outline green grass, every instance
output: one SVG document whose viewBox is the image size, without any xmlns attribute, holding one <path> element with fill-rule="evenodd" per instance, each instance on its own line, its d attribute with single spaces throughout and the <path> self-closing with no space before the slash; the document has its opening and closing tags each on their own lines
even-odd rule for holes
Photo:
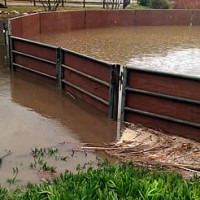
<svg viewBox="0 0 200 200">
<path fill-rule="evenodd" d="M 114 165 L 107 163 L 101 166 L 97 169 L 90 169 L 86 172 L 81 171 L 77 174 L 73 174 L 69 172 L 62 174 L 51 183 L 40 184 L 34 185 L 29 183 L 25 189 L 18 188 L 11 192 L 0 187 L 0 200 L 24 200 L 28 199 L 35 200 L 76 200 L 80 199 L 93 200 L 97 199 L 102 200 L 116 200 L 114 199 L 127 200 L 131 199 L 140 200 L 200 200 L 200 184 L 199 180 L 195 179 L 189 181 L 184 179 L 179 174 L 167 174 L 163 172 L 159 172 L 159 173 L 141 168 L 135 168 L 132 164 L 120 165 Z"/>
</svg>

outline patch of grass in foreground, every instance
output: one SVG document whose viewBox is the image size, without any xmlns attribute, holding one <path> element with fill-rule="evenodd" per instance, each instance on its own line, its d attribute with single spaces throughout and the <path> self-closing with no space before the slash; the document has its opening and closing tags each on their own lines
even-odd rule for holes
<svg viewBox="0 0 200 200">
<path fill-rule="evenodd" d="M 101 166 L 97 169 L 90 169 L 86 172 L 80 172 L 77 174 L 73 174 L 69 172 L 62 174 L 51 183 L 40 184 L 34 185 L 29 183 L 25 189 L 18 188 L 11 192 L 0 187 L 0 199 L 3 200 L 25 200 L 29 199 L 34 200 L 44 200 L 48 199 L 55 200 L 61 199 L 62 200 L 90 199 L 109 200 L 121 199 L 150 200 L 200 200 L 200 183 L 197 179 L 188 181 L 183 179 L 179 174 L 167 174 L 163 172 L 154 172 L 141 168 L 135 168 L 132 164 L 120 165 L 114 165 L 106 163 Z"/>
</svg>

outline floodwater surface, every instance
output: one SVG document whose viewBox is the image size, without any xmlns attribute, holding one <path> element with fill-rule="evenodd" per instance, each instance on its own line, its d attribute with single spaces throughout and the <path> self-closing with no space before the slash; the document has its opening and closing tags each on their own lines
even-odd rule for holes
<svg viewBox="0 0 200 200">
<path fill-rule="evenodd" d="M 53 158 L 47 158 L 48 166 L 55 166 L 58 173 L 68 170 L 75 172 L 77 164 L 92 163 L 97 163 L 96 156 L 104 156 L 93 152 L 83 152 L 80 147 L 80 143 L 99 143 L 115 141 L 115 123 L 107 118 L 104 114 L 77 100 L 71 98 L 48 83 L 31 78 L 17 73 L 11 74 L 8 66 L 6 62 L 2 37 L 2 30 L 0 30 L 0 185 L 9 186 L 8 182 L 14 178 L 16 170 L 18 168 L 17 185 L 23 185 L 29 181 L 37 182 L 47 177 L 40 170 L 40 165 L 35 169 L 30 169 L 31 163 L 34 164 L 33 156 L 30 155 L 31 149 L 38 148 L 57 148 L 60 154 Z M 58 159 L 60 157 L 65 157 L 66 161 Z M 2 157 L 10 153 L 11 154 L 3 158 Z"/>
<path fill-rule="evenodd" d="M 158 27 L 143 27 L 139 26 L 137 27 L 120 27 L 104 28 L 80 30 L 70 32 L 49 34 L 43 34 L 33 38 L 39 41 L 59 46 L 110 62 L 118 63 L 132 67 L 136 67 L 184 74 L 200 75 L 200 66 L 199 68 L 200 60 L 200 27 L 173 26 L 165 27 L 160 26 Z"/>
</svg>

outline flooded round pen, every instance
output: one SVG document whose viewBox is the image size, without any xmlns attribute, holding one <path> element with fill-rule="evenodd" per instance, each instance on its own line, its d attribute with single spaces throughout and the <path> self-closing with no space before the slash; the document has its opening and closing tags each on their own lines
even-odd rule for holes
<svg viewBox="0 0 200 200">
<path fill-rule="evenodd" d="M 77 169 L 85 168 L 97 162 L 96 156 L 102 156 L 92 151 L 85 151 L 80 145 L 84 143 L 98 144 L 115 141 L 116 135 L 116 123 L 110 119 L 132 123 L 136 123 L 186 137 L 199 140 L 200 118 L 199 120 L 200 97 L 198 92 L 200 85 L 199 53 L 200 33 L 198 16 L 200 16 L 198 11 L 161 11 L 157 10 L 139 11 L 84 11 L 39 13 L 10 20 L 10 72 L 4 60 L 5 55 L 1 54 L 0 78 L 0 96 L 1 100 L 0 109 L 1 121 L 0 156 L 0 182 L 4 184 L 11 184 L 17 180 L 21 180 L 21 185 L 30 180 L 35 182 L 51 178 L 52 172 L 61 172 L 66 169 L 76 171 L 76 166 L 80 164 Z M 55 18 L 59 22 L 52 26 L 52 22 Z M 32 26 L 33 22 L 36 26 Z"/>
<path fill-rule="evenodd" d="M 44 34 L 39 35 L 33 38 L 35 40 L 69 49 L 78 52 L 100 59 L 111 62 L 115 62 L 132 67 L 145 68 L 166 72 L 170 72 L 195 75 L 200 74 L 200 69 L 199 67 L 200 59 L 199 55 L 200 51 L 199 45 L 200 41 L 200 27 L 186 26 L 144 26 L 136 26 L 132 27 L 121 27 L 101 28 L 80 30 L 60 33 Z"/>
<path fill-rule="evenodd" d="M 37 182 L 48 178 L 49 174 L 40 171 L 41 166 L 44 167 L 46 158 L 49 166 L 55 166 L 58 173 L 67 170 L 75 171 L 78 164 L 83 165 L 86 163 L 97 163 L 96 156 L 104 156 L 93 152 L 85 152 L 81 150 L 80 143 L 97 143 L 110 142 L 115 140 L 115 122 L 107 119 L 105 115 L 85 104 L 80 102 L 75 98 L 63 93 L 47 83 L 36 79 L 19 74 L 11 74 L 5 59 L 4 48 L 2 38 L 0 34 L 0 112 L 0 185 L 9 185 L 15 178 L 17 172 L 17 185 L 23 185 L 29 181 Z M 33 152 L 41 148 L 49 150 L 54 149 L 59 149 L 53 157 L 48 156 L 42 161 L 44 165 L 37 164 L 33 156 Z M 0 27 L 3 27 L 1 22 Z M 2 29 L 0 32 L 2 35 Z"/>
</svg>

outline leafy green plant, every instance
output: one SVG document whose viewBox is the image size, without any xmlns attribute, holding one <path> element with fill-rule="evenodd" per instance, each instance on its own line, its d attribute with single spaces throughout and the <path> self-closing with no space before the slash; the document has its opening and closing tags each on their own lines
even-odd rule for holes
<svg viewBox="0 0 200 200">
<path fill-rule="evenodd" d="M 12 199 L 15 200 L 25 200 L 29 199 L 34 200 L 47 199 L 51 200 L 66 199 L 97 199 L 101 200 L 122 199 L 151 200 L 200 200 L 200 181 L 196 179 L 190 180 L 186 180 L 180 175 L 174 173 L 172 174 L 168 174 L 163 171 L 159 172 L 155 171 L 150 171 L 144 168 L 137 168 L 131 163 L 117 165 L 117 164 L 114 165 L 107 162 L 103 163 L 102 159 L 98 169 L 89 168 L 86 172 L 80 171 L 76 174 L 72 174 L 71 172 L 67 171 L 56 178 L 51 182 L 35 185 L 29 183 L 25 189 L 17 189 L 12 192 L 8 192 L 0 188 L 0 196 L 2 200 Z"/>
<path fill-rule="evenodd" d="M 6 196 L 8 192 L 8 190 L 4 188 L 0 185 L 0 199 L 3 199 L 1 200 L 5 199 Z"/>
<path fill-rule="evenodd" d="M 30 154 L 34 157 L 43 157 L 47 155 L 51 156 L 49 157 L 53 156 L 58 153 L 58 149 L 53 147 L 54 148 L 39 148 L 35 147 L 34 149 L 31 149 L 31 153 Z"/>
<path fill-rule="evenodd" d="M 68 157 L 63 157 L 59 155 L 57 155 L 58 153 L 58 149 L 56 148 L 36 148 L 32 149 L 30 154 L 33 156 L 34 160 L 35 161 L 28 166 L 32 169 L 37 169 L 39 167 L 40 170 L 47 171 L 51 173 L 56 173 L 56 167 L 52 166 L 50 166 L 46 163 L 44 159 L 46 156 L 50 157 L 55 156 L 56 161 L 57 160 L 60 159 L 66 160 L 67 158 Z"/>
<path fill-rule="evenodd" d="M 58 153 L 58 149 L 56 148 L 49 148 L 47 149 L 48 151 L 48 155 L 51 156 L 56 155 L 54 154 Z"/>
<path fill-rule="evenodd" d="M 53 166 L 49 166 L 46 161 L 42 166 L 41 169 L 45 171 L 48 171 L 52 173 L 56 173 L 56 167 Z"/>
<path fill-rule="evenodd" d="M 67 156 L 62 156 L 61 155 L 60 160 L 65 161 L 70 158 Z"/>
</svg>

